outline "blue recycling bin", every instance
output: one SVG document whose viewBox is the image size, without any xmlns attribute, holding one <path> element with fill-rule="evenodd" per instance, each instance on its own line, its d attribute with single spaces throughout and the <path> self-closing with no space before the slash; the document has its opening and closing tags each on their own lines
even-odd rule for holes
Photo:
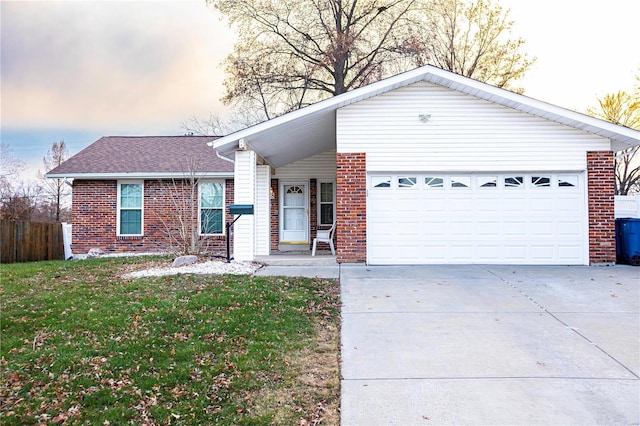
<svg viewBox="0 0 640 426">
<path fill-rule="evenodd" d="M 616 220 L 616 247 L 617 261 L 620 263 L 624 263 L 636 266 L 640 266 L 640 218 L 620 218 Z"/>
</svg>

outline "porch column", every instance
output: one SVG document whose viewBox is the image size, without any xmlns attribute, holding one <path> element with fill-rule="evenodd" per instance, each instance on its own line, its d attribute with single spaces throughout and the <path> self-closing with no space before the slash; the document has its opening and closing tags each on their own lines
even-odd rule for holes
<svg viewBox="0 0 640 426">
<path fill-rule="evenodd" d="M 615 185 L 614 160 L 612 151 L 599 151 L 595 152 L 587 152 L 588 207 L 589 233 L 589 264 L 609 264 L 616 262 L 615 225 L 614 203 Z"/>
<path fill-rule="evenodd" d="M 234 204 L 254 204 L 254 214 L 255 212 L 256 161 L 256 153 L 250 150 L 244 151 L 236 151 L 235 155 L 234 174 Z M 242 261 L 250 261 L 254 259 L 255 236 L 255 215 L 242 215 L 235 223 L 233 227 L 233 256 L 235 260 Z"/>
<path fill-rule="evenodd" d="M 270 197 L 271 169 L 270 165 L 256 165 L 256 186 L 254 212 L 255 220 L 255 255 L 270 255 L 270 207 L 271 201 Z"/>
<path fill-rule="evenodd" d="M 336 153 L 337 172 L 336 193 L 337 206 L 336 210 L 337 216 L 336 242 L 337 263 L 366 263 L 366 153 Z"/>
</svg>

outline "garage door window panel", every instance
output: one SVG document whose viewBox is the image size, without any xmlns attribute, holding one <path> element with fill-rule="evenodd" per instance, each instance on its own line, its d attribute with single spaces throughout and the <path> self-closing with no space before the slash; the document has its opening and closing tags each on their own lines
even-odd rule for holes
<svg viewBox="0 0 640 426">
<path fill-rule="evenodd" d="M 578 176 L 576 175 L 568 175 L 566 176 L 561 176 L 557 177 L 557 181 L 558 187 L 577 187 L 578 185 Z"/>
<path fill-rule="evenodd" d="M 371 179 L 371 187 L 374 188 L 382 189 L 387 188 L 391 188 L 391 177 L 389 176 L 372 176 Z"/>
<path fill-rule="evenodd" d="M 458 189 L 469 189 L 471 186 L 471 177 L 469 176 L 452 176 L 451 179 L 451 188 Z"/>
<path fill-rule="evenodd" d="M 417 188 L 417 179 L 416 177 L 412 177 L 400 176 L 402 177 L 398 177 L 397 182 L 399 190 L 400 189 L 413 189 Z"/>
<path fill-rule="evenodd" d="M 444 177 L 426 176 L 425 175 L 424 181 L 425 185 L 425 189 L 443 189 L 444 187 Z"/>
<path fill-rule="evenodd" d="M 549 176 L 531 176 L 530 180 L 531 182 L 532 187 L 537 188 L 546 188 L 551 187 L 551 177 Z"/>
<path fill-rule="evenodd" d="M 479 189 L 480 188 L 496 188 L 498 180 L 497 176 L 479 176 L 477 179 Z"/>
<path fill-rule="evenodd" d="M 507 188 L 524 188 L 524 177 L 522 176 L 508 176 L 504 178 L 504 187 Z"/>
</svg>

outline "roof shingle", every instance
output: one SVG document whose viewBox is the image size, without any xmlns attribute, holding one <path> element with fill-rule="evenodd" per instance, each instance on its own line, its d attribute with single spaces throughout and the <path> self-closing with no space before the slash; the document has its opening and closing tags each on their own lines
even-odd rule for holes
<svg viewBox="0 0 640 426">
<path fill-rule="evenodd" d="M 101 138 L 46 174 L 51 175 L 76 175 L 137 173 L 141 174 L 148 173 L 155 175 L 164 173 L 169 174 L 196 172 L 200 173 L 213 172 L 233 172 L 234 166 L 232 162 L 219 157 L 214 149 L 206 144 L 218 138 L 214 136 L 157 136 L 135 137 L 108 136 Z M 189 167 L 190 161 L 195 161 L 196 167 Z"/>
</svg>

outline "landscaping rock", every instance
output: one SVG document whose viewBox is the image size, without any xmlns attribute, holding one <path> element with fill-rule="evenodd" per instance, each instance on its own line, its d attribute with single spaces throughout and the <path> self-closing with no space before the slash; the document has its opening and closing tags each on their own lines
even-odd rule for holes
<svg viewBox="0 0 640 426">
<path fill-rule="evenodd" d="M 173 262 L 172 267 L 179 267 L 195 263 L 198 261 L 198 257 L 194 255 L 188 255 L 184 256 L 181 256 L 176 258 Z"/>
<path fill-rule="evenodd" d="M 104 251 L 98 248 L 91 248 L 87 254 L 87 258 L 95 258 L 103 256 L 106 254 Z"/>
</svg>

